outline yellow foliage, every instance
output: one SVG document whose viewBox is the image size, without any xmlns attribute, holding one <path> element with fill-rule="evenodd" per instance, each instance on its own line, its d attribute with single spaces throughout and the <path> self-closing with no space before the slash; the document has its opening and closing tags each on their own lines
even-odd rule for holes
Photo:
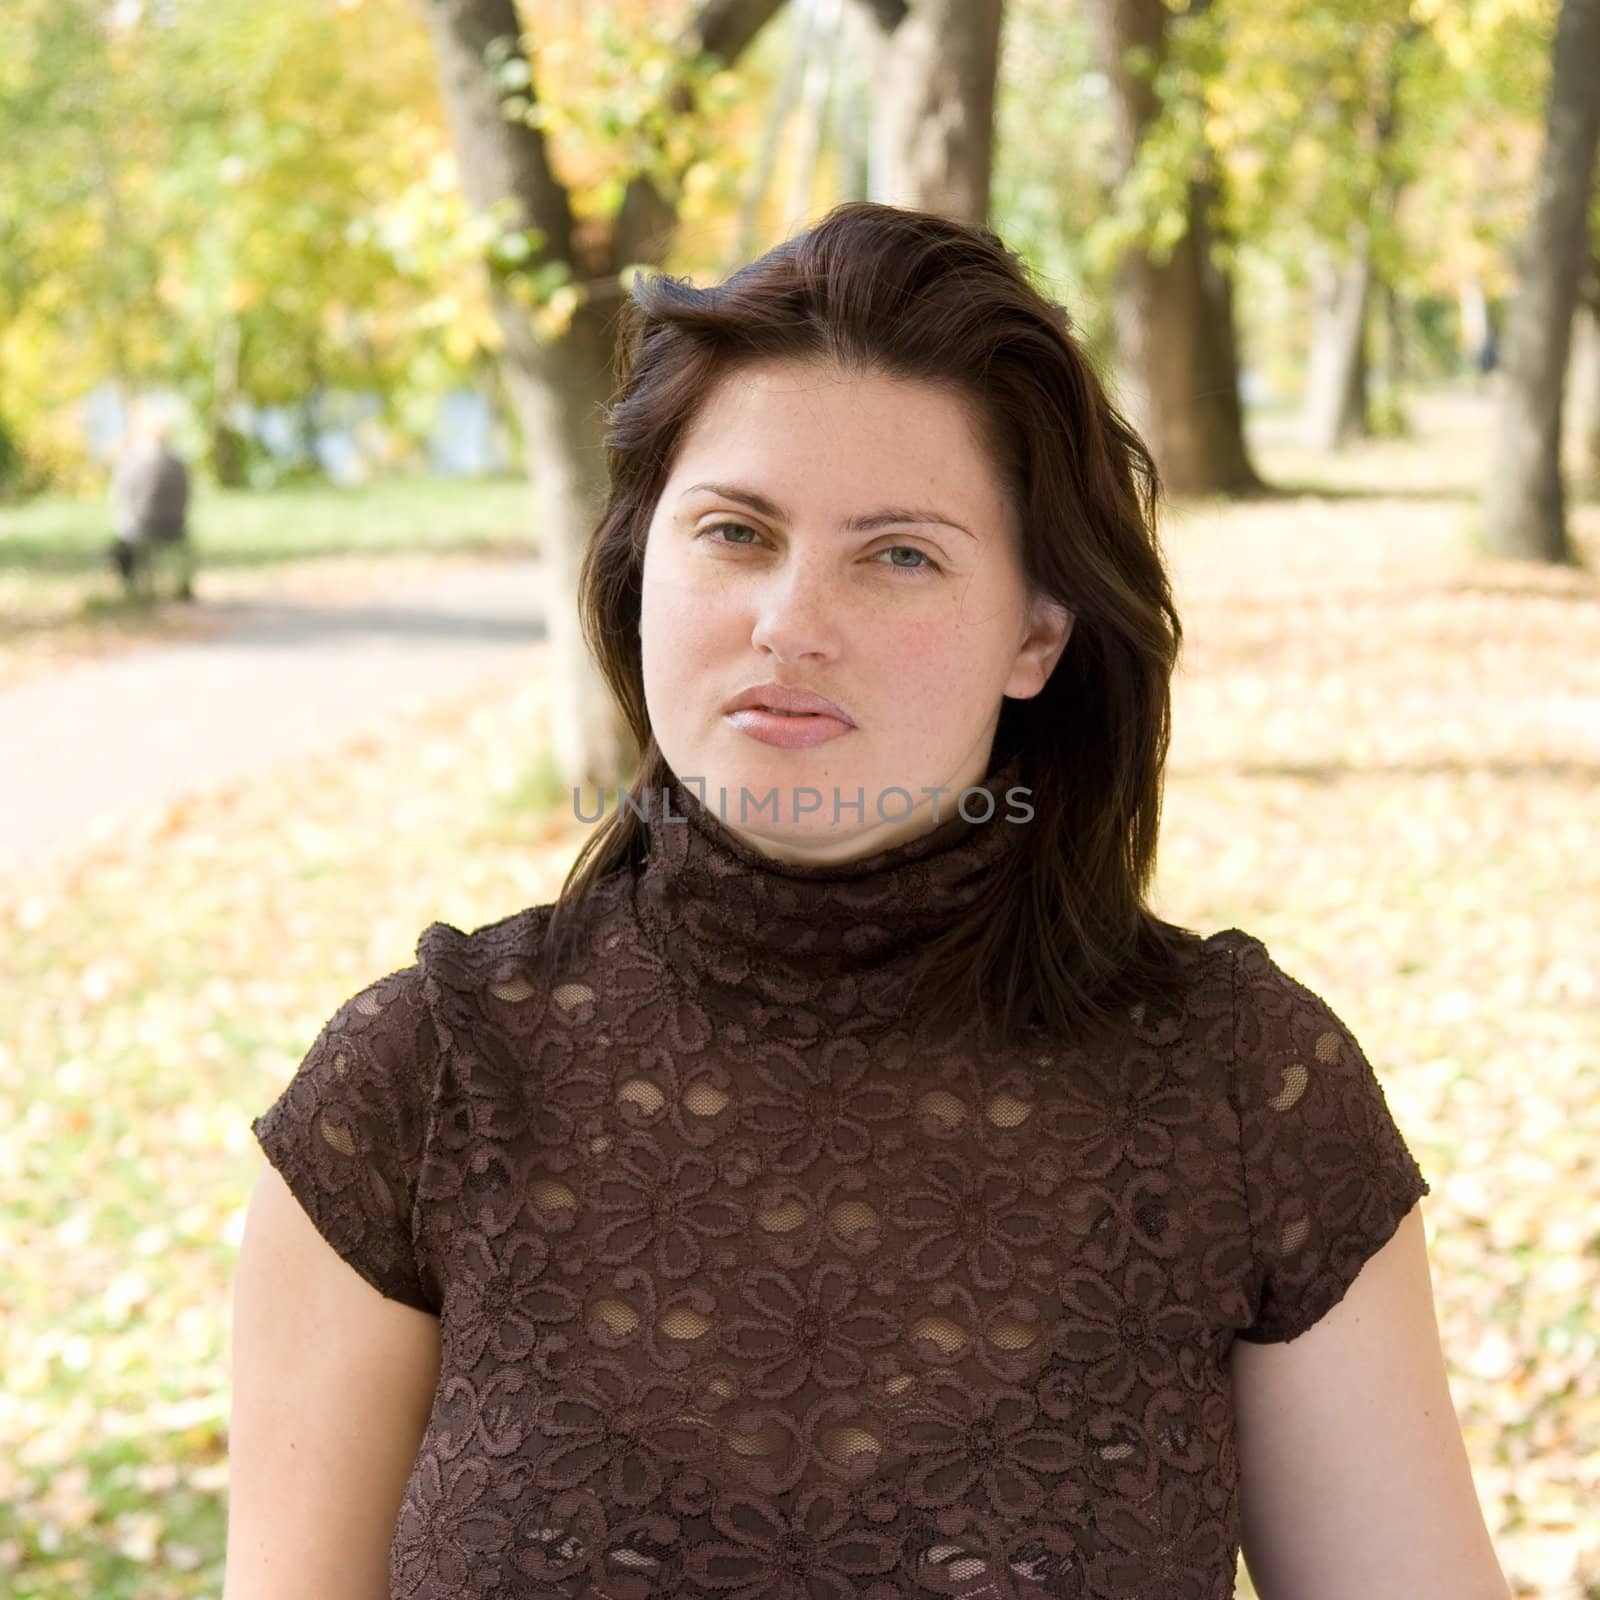
<svg viewBox="0 0 1600 1600">
<path fill-rule="evenodd" d="M 446 327 L 445 338 L 446 350 L 452 360 L 462 364 L 467 363 L 477 351 L 479 344 L 478 336 L 473 329 L 459 322 L 452 322 Z"/>
</svg>

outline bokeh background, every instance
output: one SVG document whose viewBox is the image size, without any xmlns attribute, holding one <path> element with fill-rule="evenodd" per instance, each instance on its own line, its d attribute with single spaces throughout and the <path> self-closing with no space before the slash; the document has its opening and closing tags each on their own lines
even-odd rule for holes
<svg viewBox="0 0 1600 1600">
<path fill-rule="evenodd" d="M 1593 569 L 1600 532 L 1600 0 L 539 0 L 5 0 L 0 19 L 0 1593 L 151 1600 L 220 1594 L 226 1520 L 230 1287 L 247 1197 L 261 1162 L 248 1121 L 276 1097 L 325 1018 L 441 918 L 468 929 L 553 896 L 579 844 L 570 785 L 625 781 L 632 755 L 579 646 L 572 571 L 602 485 L 597 410 L 610 390 L 614 318 L 633 272 L 662 269 L 707 283 L 847 198 L 870 197 L 990 222 L 1062 304 L 1156 457 L 1169 493 L 1161 527 L 1186 627 L 1155 909 L 1193 928 L 1245 927 L 1341 1012 L 1370 1054 L 1433 1191 L 1424 1203 L 1442 1342 L 1485 1516 L 1517 1597 L 1600 1597 L 1600 600 Z M 119 464 L 155 430 L 189 469 L 187 598 L 155 543 L 134 586 L 110 562 Z"/>
</svg>

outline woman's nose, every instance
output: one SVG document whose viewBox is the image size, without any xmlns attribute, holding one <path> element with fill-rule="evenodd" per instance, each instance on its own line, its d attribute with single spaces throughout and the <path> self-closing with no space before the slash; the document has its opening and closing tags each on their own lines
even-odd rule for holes
<svg viewBox="0 0 1600 1600">
<path fill-rule="evenodd" d="M 816 655 L 831 656 L 838 650 L 840 610 L 830 580 L 821 563 L 792 559 L 760 586 L 751 643 L 787 660 Z"/>
</svg>

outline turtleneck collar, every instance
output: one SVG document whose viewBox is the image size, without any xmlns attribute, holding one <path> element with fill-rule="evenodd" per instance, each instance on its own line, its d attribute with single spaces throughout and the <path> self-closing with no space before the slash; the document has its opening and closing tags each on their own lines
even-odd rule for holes
<svg viewBox="0 0 1600 1600">
<path fill-rule="evenodd" d="M 890 1016 L 904 997 L 902 986 L 928 942 L 951 926 L 980 894 L 987 877 L 1008 855 L 1023 831 L 1006 791 L 1022 783 L 1020 752 L 992 769 L 980 785 L 994 800 L 988 821 L 968 822 L 950 794 L 940 797 L 941 821 L 928 832 L 851 862 L 797 865 L 772 859 L 747 844 L 670 771 L 664 789 L 650 794 L 648 854 L 635 879 L 634 903 L 642 930 L 659 957 L 708 1002 L 723 1010 L 734 1009 L 759 1027 L 763 1012 L 803 1010 L 841 1022 Z M 969 793 L 965 809 L 978 817 L 988 803 Z"/>
</svg>

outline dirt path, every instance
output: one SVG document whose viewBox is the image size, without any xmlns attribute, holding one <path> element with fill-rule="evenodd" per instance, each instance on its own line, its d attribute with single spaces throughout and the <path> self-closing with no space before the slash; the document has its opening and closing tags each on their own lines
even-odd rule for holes
<svg viewBox="0 0 1600 1600">
<path fill-rule="evenodd" d="M 263 773 L 276 765 L 374 726 L 402 707 L 455 697 L 497 677 L 531 670 L 544 637 L 541 576 L 534 560 L 456 565 L 418 586 L 364 597 L 349 588 L 330 598 L 200 601 L 206 636 L 122 652 L 0 689 L 0 741 L 6 780 L 0 784 L 0 872 L 39 865 L 48 857 L 109 833 L 132 814 L 190 793 Z"/>
</svg>

